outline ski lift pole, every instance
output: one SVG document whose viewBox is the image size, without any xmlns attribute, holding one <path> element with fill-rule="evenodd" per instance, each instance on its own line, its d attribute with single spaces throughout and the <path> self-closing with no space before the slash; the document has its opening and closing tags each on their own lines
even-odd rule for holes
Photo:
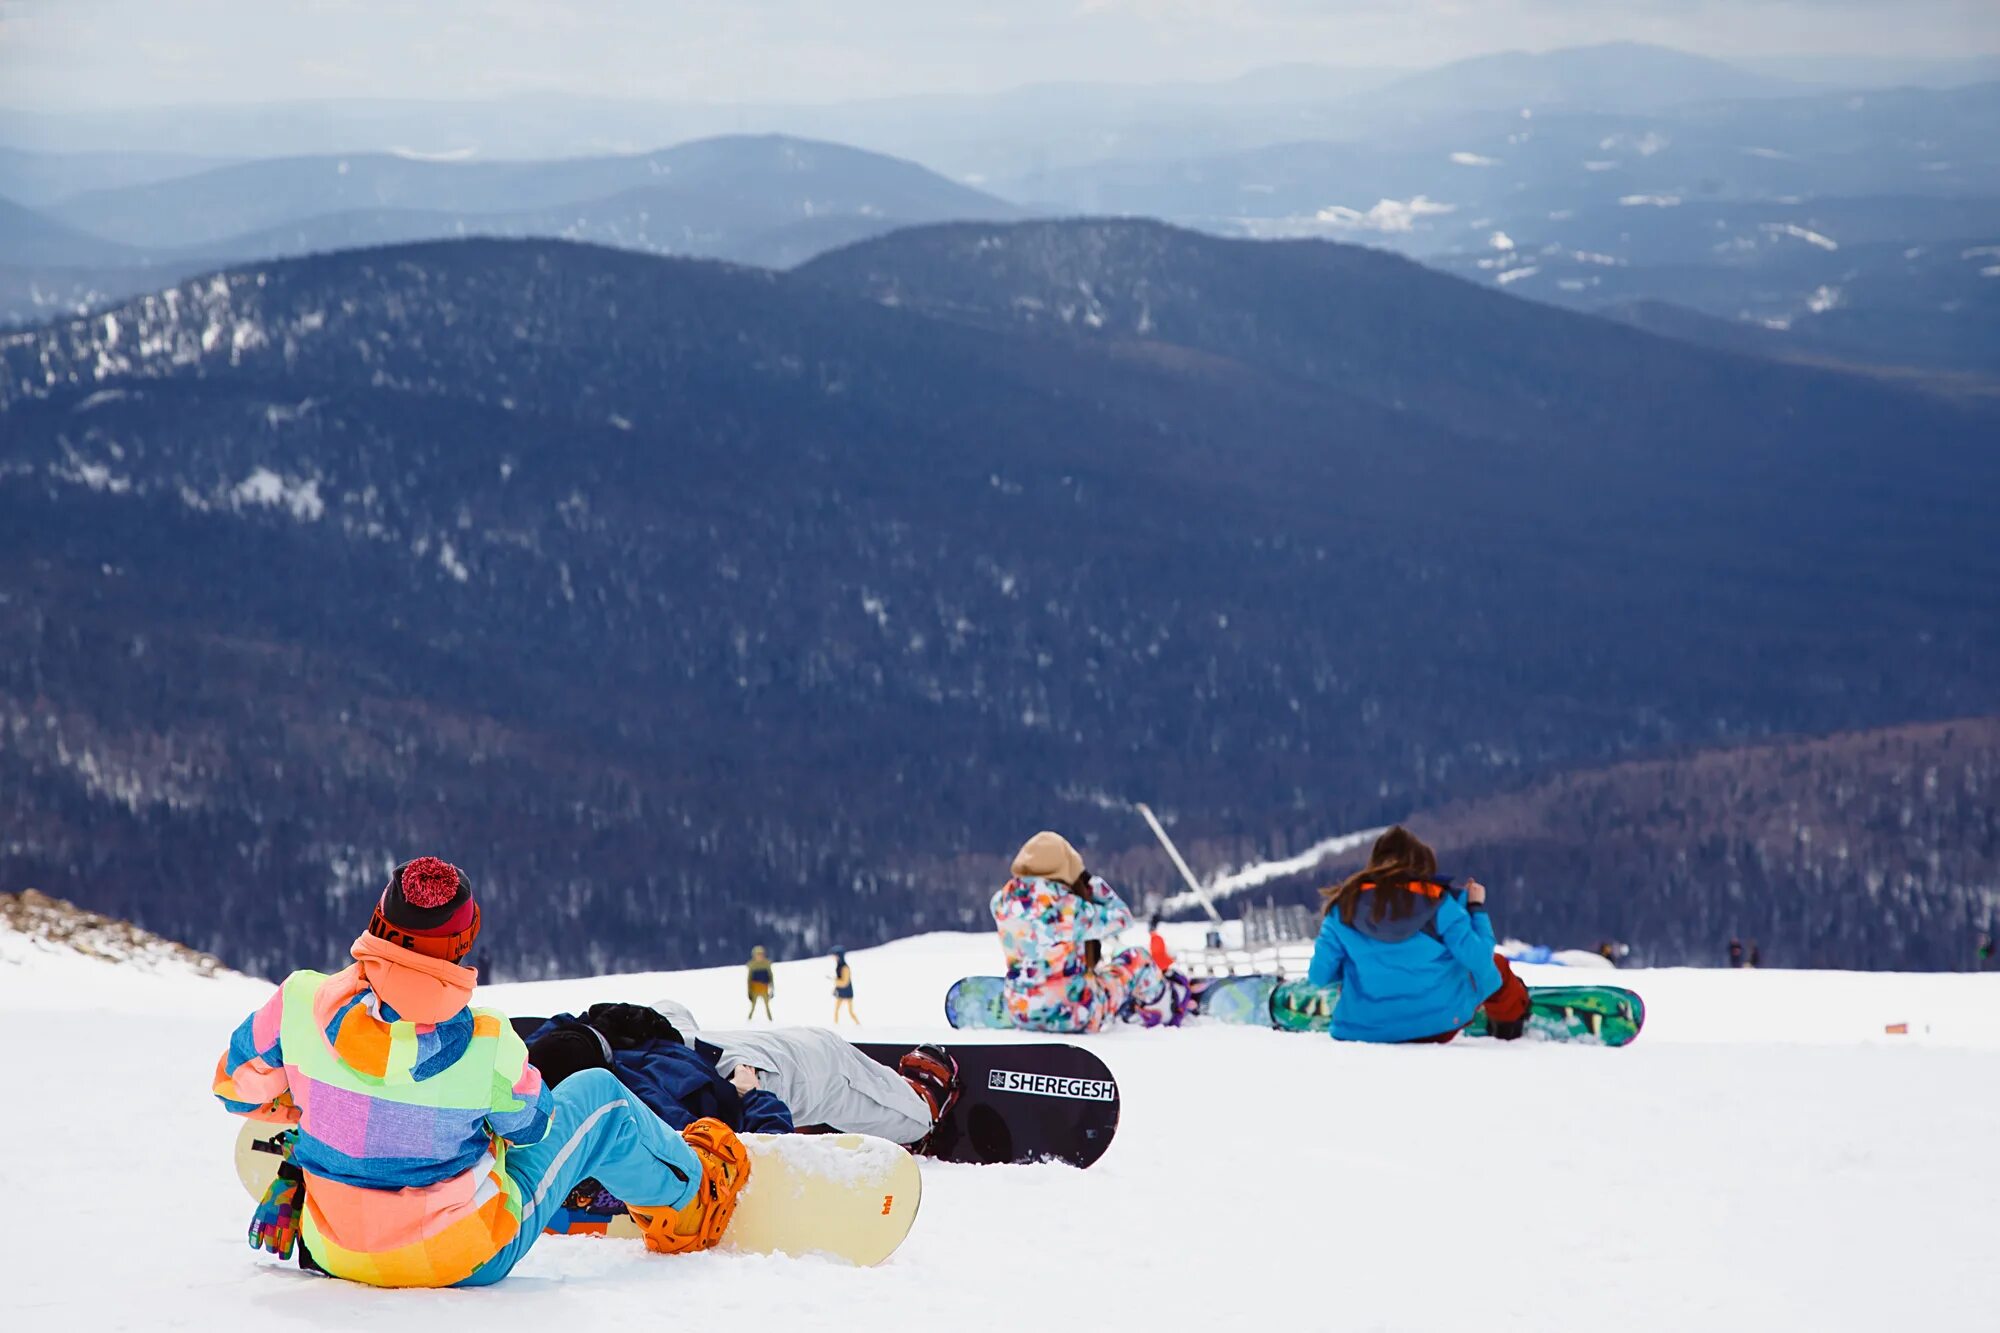
<svg viewBox="0 0 2000 1333">
<path fill-rule="evenodd" d="M 1142 802 L 1135 807 L 1149 825 L 1185 881 L 1212 921 L 1218 925 L 1223 923 L 1223 919 L 1206 892 L 1196 879 L 1175 845 L 1150 807 Z"/>
</svg>

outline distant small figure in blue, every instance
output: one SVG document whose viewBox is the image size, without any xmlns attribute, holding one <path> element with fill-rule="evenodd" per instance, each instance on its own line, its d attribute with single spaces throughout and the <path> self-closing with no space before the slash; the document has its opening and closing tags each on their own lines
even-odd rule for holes
<svg viewBox="0 0 2000 1333">
<path fill-rule="evenodd" d="M 843 1006 L 849 1018 L 858 1026 L 860 1021 L 854 1007 L 854 985 L 852 971 L 846 959 L 844 950 L 835 950 L 832 957 L 835 967 L 833 995 L 835 1000 L 833 1023 L 839 1025 Z"/>
<path fill-rule="evenodd" d="M 1745 952 L 1744 947 L 1740 939 L 1732 938 L 1728 946 L 1728 965 L 1732 968 L 1742 968 L 1745 963 Z"/>
</svg>

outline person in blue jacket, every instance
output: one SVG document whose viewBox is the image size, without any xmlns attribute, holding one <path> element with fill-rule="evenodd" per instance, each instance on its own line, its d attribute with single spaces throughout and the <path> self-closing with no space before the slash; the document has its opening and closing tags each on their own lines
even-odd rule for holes
<svg viewBox="0 0 2000 1333">
<path fill-rule="evenodd" d="M 1391 1043 L 1450 1041 L 1485 1007 L 1490 1034 L 1508 1040 L 1522 1035 L 1528 1012 L 1528 991 L 1495 950 L 1495 937 L 1486 913 L 1484 887 L 1472 879 L 1460 890 L 1438 874 L 1435 852 L 1407 830 L 1397 825 L 1377 838 L 1367 866 L 1337 886 L 1322 890 L 1325 912 L 1309 972 L 1311 985 L 1341 985 L 1330 1032 L 1335 1039 Z"/>
<path fill-rule="evenodd" d="M 529 1058 L 552 1088 L 583 1068 L 607 1068 L 663 1120 L 678 1130 L 698 1119 L 712 1116 L 739 1133 L 790 1133 L 794 1127 L 790 1109 L 776 1094 L 759 1086 L 751 1069 L 739 1081 L 726 1078 L 716 1069 L 717 1048 L 701 1051 L 702 1042 L 688 1043 L 668 1019 L 649 1007 L 630 1004 L 593 1005 L 583 1018 L 560 1013 L 545 1022 L 527 1038 Z"/>
</svg>

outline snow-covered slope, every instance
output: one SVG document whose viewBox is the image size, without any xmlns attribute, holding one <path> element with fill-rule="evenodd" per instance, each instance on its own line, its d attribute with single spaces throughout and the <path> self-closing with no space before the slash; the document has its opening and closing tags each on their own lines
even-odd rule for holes
<svg viewBox="0 0 2000 1333">
<path fill-rule="evenodd" d="M 1626 1051 L 1465 1041 L 1444 1048 L 1371 1048 L 1219 1025 L 1086 1038 L 1118 1074 L 1126 1103 L 1118 1142 L 1093 1169 L 926 1166 L 924 1211 L 907 1246 L 879 1271 L 731 1255 L 662 1259 L 624 1242 L 547 1238 L 508 1282 L 482 1292 L 380 1292 L 313 1278 L 254 1256 L 242 1239 L 249 1211 L 228 1166 L 235 1124 L 210 1101 L 205 1085 L 229 1029 L 264 993 L 249 979 L 165 974 L 17 948 L 0 952 L 0 1025 L 9 1071 L 0 1107 L 1 1327 L 87 1329 L 172 1326 L 402 1330 L 576 1328 L 974 1330 L 1030 1327 L 1566 1330 L 1991 1328 L 1990 1251 L 2000 1214 L 1988 1164 L 2000 1100 L 2000 976 L 1665 971 L 1620 973 L 1651 1005 L 1647 1033 Z M 850 954 L 870 1038 L 939 1038 L 944 985 L 998 961 L 989 937 L 936 934 Z M 741 971 L 729 969 L 492 987 L 486 1001 L 518 1013 L 671 994 L 716 1027 L 741 1019 Z M 826 962 L 780 963 L 776 1007 L 782 1020 L 825 1022 L 831 1010 Z"/>
</svg>

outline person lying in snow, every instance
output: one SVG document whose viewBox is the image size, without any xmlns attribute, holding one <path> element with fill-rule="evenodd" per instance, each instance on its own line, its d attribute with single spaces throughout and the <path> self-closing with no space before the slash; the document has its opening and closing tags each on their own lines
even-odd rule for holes
<svg viewBox="0 0 2000 1333">
<path fill-rule="evenodd" d="M 596 1004 L 581 1018 L 558 1014 L 529 1035 L 529 1057 L 556 1086 L 580 1069 L 608 1068 L 669 1124 L 684 1124 L 697 1115 L 712 1115 L 742 1132 L 790 1132 L 795 1124 L 877 1136 L 905 1145 L 920 1146 L 959 1095 L 957 1068 L 943 1047 L 921 1046 L 906 1054 L 893 1072 L 830 1031 L 808 1028 L 778 1028 L 736 1032 L 702 1032 L 687 1007 L 664 999 L 651 1008 L 628 1004 Z"/>
<path fill-rule="evenodd" d="M 480 933 L 481 911 L 467 876 L 443 860 L 425 856 L 398 867 L 351 952 L 354 964 L 336 975 L 301 970 L 285 978 L 269 1001 L 239 1025 L 218 1064 L 213 1089 L 228 1110 L 253 1118 L 294 1123 L 287 1161 L 251 1223 L 251 1244 L 287 1258 L 299 1244 L 301 1265 L 368 1285 L 391 1287 L 477 1286 L 499 1281 L 521 1260 L 576 1182 L 595 1176 L 631 1201 L 649 1248 L 667 1253 L 707 1248 L 720 1239 L 749 1171 L 748 1155 L 731 1129 L 715 1119 L 697 1120 L 681 1135 L 632 1099 L 609 1071 L 588 1071 L 548 1089 L 505 1016 L 470 1005 L 478 974 L 459 965 Z"/>
<path fill-rule="evenodd" d="M 563 1013 L 545 1021 L 528 1036 L 528 1056 L 552 1086 L 563 1086 L 580 1073 L 609 1071 L 668 1124 L 683 1124 L 702 1111 L 743 1132 L 786 1133 L 798 1125 L 879 1136 L 918 1151 L 959 1095 L 957 1066 L 941 1046 L 919 1046 L 903 1057 L 894 1073 L 830 1031 L 803 1028 L 714 1033 L 704 1040 L 689 1009 L 664 999 L 651 1008 L 623 1003 L 594 1004 L 581 1019 Z M 586 1213 L 616 1213 L 623 1196 L 606 1182 L 585 1177 L 569 1189 L 564 1206 Z"/>
<path fill-rule="evenodd" d="M 1377 838 L 1367 866 L 1337 886 L 1321 890 L 1325 912 L 1308 975 L 1311 985 L 1341 985 L 1330 1034 L 1336 1039 L 1390 1043 L 1451 1041 L 1484 1006 L 1491 1035 L 1510 1040 L 1523 1034 L 1530 996 L 1505 959 L 1497 956 L 1482 885 L 1470 879 L 1462 890 L 1438 874 L 1434 850 L 1399 825 Z"/>
<path fill-rule="evenodd" d="M 1110 885 L 1088 873 L 1077 850 L 1057 833 L 1045 831 L 1032 837 L 1015 857 L 1009 882 L 992 898 L 991 907 L 1006 958 L 1005 1001 L 1015 1027 L 1043 1032 L 1091 1033 L 1122 1012 L 1154 1023 L 1167 1016 L 1153 1009 L 1175 993 L 1146 950 L 1133 948 L 1103 959 L 1101 944 L 1133 926 L 1133 914 Z"/>
<path fill-rule="evenodd" d="M 785 1101 L 748 1081 L 734 1081 L 701 1054 L 684 1044 L 676 1027 L 656 1010 L 635 1004 L 607 1003 L 593 1005 L 582 1017 L 558 1013 L 526 1036 L 528 1057 L 551 1087 L 559 1087 L 578 1072 L 607 1068 L 669 1125 L 678 1129 L 704 1117 L 716 1118 L 737 1132 L 790 1133 L 795 1125 Z"/>
<path fill-rule="evenodd" d="M 830 1030 L 803 1027 L 728 1031 L 702 1031 L 689 1008 L 667 999 L 653 1006 L 676 1025 L 688 1045 L 712 1060 L 717 1073 L 775 1094 L 788 1105 L 796 1124 L 878 1136 L 918 1150 L 959 1098 L 959 1070 L 946 1047 L 921 1044 L 902 1056 L 893 1072 Z"/>
</svg>

